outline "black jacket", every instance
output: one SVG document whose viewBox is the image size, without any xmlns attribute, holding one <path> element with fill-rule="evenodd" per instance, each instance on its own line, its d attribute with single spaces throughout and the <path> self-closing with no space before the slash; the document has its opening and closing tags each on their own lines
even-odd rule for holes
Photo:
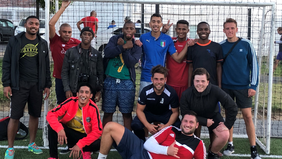
<svg viewBox="0 0 282 159">
<path fill-rule="evenodd" d="M 133 48 L 124 50 L 122 45 L 118 45 L 117 42 L 119 38 L 123 38 L 124 36 L 124 34 L 119 34 L 121 35 L 114 36 L 110 38 L 109 42 L 106 47 L 104 52 L 105 54 L 104 60 L 105 62 L 104 66 L 107 67 L 108 61 L 109 59 L 114 58 L 120 54 L 122 53 L 122 58 L 123 56 L 124 63 L 127 67 L 129 71 L 131 78 L 135 86 L 136 75 L 135 70 L 135 65 L 139 60 L 141 56 L 142 52 L 142 47 L 137 46 L 134 42 L 134 39 L 132 39 L 133 44 Z"/>
<path fill-rule="evenodd" d="M 81 58 L 80 52 L 81 48 L 81 44 L 78 45 L 78 46 L 68 49 L 64 57 L 64 58 L 61 75 L 64 88 L 65 92 L 70 90 L 74 93 L 77 92 L 77 88 L 79 83 L 79 76 L 81 72 L 80 58 Z M 94 92 L 99 91 L 102 89 L 103 79 L 103 64 L 102 55 L 97 50 L 92 47 L 91 48 L 91 52 L 89 55 L 89 74 L 90 76 L 88 82 L 91 86 Z M 99 83 L 98 85 L 96 84 Z"/>
<path fill-rule="evenodd" d="M 3 60 L 2 69 L 2 82 L 4 87 L 10 86 L 13 89 L 19 90 L 19 79 L 20 81 L 19 63 L 21 42 L 21 38 L 26 35 L 24 31 L 16 36 L 10 38 L 8 45 L 7 45 Z M 52 84 L 50 74 L 50 66 L 49 55 L 48 46 L 47 42 L 38 35 L 37 37 L 38 39 L 38 47 L 39 71 L 39 75 L 38 79 L 39 83 L 39 91 L 44 90 L 44 88 L 50 88 Z"/>
<path fill-rule="evenodd" d="M 200 125 L 206 126 L 207 124 L 207 119 L 210 119 L 219 112 L 218 104 L 216 103 L 220 102 L 222 106 L 223 106 L 228 114 L 226 114 L 225 126 L 229 129 L 232 128 L 233 125 L 236 119 L 236 116 L 238 112 L 238 109 L 236 104 L 229 95 L 222 90 L 218 87 L 212 84 L 209 84 L 205 90 L 201 93 L 198 92 L 194 86 L 189 87 L 188 89 L 183 92 L 181 98 L 180 103 L 180 107 L 182 116 L 184 115 L 186 110 L 191 110 L 197 113 L 197 117 L 199 121 Z"/>
</svg>

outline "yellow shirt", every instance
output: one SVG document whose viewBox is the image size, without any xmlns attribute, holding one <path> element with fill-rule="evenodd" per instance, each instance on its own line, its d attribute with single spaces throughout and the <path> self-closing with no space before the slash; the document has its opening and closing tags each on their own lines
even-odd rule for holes
<svg viewBox="0 0 282 159">
<path fill-rule="evenodd" d="M 84 126 L 83 128 L 82 114 L 82 110 L 79 108 L 74 118 L 67 123 L 66 124 L 68 127 L 76 131 L 83 133 L 85 133 Z"/>
</svg>

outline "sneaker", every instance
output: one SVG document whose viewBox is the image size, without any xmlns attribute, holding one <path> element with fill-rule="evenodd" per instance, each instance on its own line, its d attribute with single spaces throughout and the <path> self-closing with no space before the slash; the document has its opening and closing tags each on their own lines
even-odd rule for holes
<svg viewBox="0 0 282 159">
<path fill-rule="evenodd" d="M 44 152 L 39 148 L 38 147 L 34 142 L 32 144 L 31 142 L 28 146 L 28 151 L 33 152 L 35 154 L 41 154 Z"/>
<path fill-rule="evenodd" d="M 5 153 L 5 158 L 3 159 L 14 159 L 14 155 L 15 151 L 14 148 L 8 148 Z"/>
<path fill-rule="evenodd" d="M 83 154 L 83 159 L 91 159 L 91 152 L 88 152 L 84 151 Z"/>
<path fill-rule="evenodd" d="M 234 151 L 234 146 L 230 144 L 228 144 L 227 147 L 223 152 L 223 153 L 225 156 L 229 156 L 236 151 Z"/>
<path fill-rule="evenodd" d="M 251 148 L 251 159 L 261 159 L 261 158 L 258 153 L 256 148 Z"/>
<path fill-rule="evenodd" d="M 68 149 L 68 146 L 66 146 L 66 149 L 60 151 L 59 154 L 67 154 L 71 151 Z"/>
<path fill-rule="evenodd" d="M 218 154 L 212 153 L 214 152 L 209 151 L 208 154 L 208 159 L 219 159 L 219 158 Z"/>
</svg>

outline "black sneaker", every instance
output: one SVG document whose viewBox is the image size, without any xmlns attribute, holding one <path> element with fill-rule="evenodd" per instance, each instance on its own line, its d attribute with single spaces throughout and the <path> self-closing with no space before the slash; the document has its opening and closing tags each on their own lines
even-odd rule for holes
<svg viewBox="0 0 282 159">
<path fill-rule="evenodd" d="M 219 159 L 219 158 L 218 154 L 212 153 L 214 152 L 209 151 L 208 154 L 208 159 Z"/>
<path fill-rule="evenodd" d="M 60 151 L 59 154 L 68 154 L 71 150 L 68 149 L 68 145 L 66 148 L 66 149 Z"/>
<path fill-rule="evenodd" d="M 227 147 L 223 152 L 223 153 L 225 156 L 229 156 L 236 151 L 234 151 L 234 146 L 230 144 L 228 144 Z"/>
<path fill-rule="evenodd" d="M 256 147 L 251 147 L 251 159 L 261 159 L 261 158 L 258 153 Z"/>
</svg>

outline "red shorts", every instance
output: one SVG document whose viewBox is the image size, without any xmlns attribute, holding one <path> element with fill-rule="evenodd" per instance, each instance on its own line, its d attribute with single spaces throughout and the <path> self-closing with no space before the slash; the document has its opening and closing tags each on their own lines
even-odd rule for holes
<svg viewBox="0 0 282 159">
<path fill-rule="evenodd" d="M 188 87 L 189 86 L 178 87 L 174 86 L 170 86 L 174 88 L 179 98 L 179 102 L 180 100 L 180 99 L 182 95 L 182 94 Z"/>
</svg>

